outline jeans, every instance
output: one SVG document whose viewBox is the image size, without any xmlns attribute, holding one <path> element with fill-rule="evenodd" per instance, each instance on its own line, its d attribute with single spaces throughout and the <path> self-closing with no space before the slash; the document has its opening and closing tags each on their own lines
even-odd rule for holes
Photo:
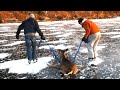
<svg viewBox="0 0 120 90">
<path fill-rule="evenodd" d="M 29 61 L 34 60 L 36 59 L 36 37 L 35 36 L 25 35 L 26 48 L 27 52 L 27 56 L 28 60 L 31 60 Z"/>
</svg>

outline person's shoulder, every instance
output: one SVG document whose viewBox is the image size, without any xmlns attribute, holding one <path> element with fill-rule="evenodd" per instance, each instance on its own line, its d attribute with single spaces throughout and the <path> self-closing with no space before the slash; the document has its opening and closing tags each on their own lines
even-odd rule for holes
<svg viewBox="0 0 120 90">
<path fill-rule="evenodd" d="M 26 19 L 21 22 L 24 23 L 29 20 L 27 19 Z"/>
<path fill-rule="evenodd" d="M 86 19 L 85 22 L 87 23 L 94 22 L 90 20 L 91 19 Z"/>
<path fill-rule="evenodd" d="M 33 20 L 35 24 L 38 24 L 37 20 L 35 19 Z"/>
<path fill-rule="evenodd" d="M 34 22 L 37 22 L 37 20 L 33 18 Z"/>
</svg>

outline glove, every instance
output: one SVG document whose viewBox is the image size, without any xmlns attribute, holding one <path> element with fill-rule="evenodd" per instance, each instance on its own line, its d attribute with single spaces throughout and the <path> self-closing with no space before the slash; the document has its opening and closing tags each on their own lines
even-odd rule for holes
<svg viewBox="0 0 120 90">
<path fill-rule="evenodd" d="M 19 35 L 16 35 L 16 39 L 19 39 Z"/>
<path fill-rule="evenodd" d="M 88 39 L 88 38 L 83 37 L 82 40 L 83 41 L 86 43 L 90 42 Z"/>
<path fill-rule="evenodd" d="M 45 37 L 43 36 L 40 37 L 42 38 L 40 39 L 45 40 Z"/>
</svg>

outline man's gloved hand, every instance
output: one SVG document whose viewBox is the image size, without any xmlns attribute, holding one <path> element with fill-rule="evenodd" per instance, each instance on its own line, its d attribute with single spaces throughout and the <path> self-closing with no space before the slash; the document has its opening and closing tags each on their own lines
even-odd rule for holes
<svg viewBox="0 0 120 90">
<path fill-rule="evenodd" d="M 86 43 L 90 42 L 89 41 L 88 38 L 83 37 L 82 40 L 83 41 Z"/>
<path fill-rule="evenodd" d="M 45 40 L 45 37 L 43 36 L 40 37 L 42 38 L 40 39 Z"/>
<path fill-rule="evenodd" d="M 16 39 L 19 39 L 19 35 L 16 35 Z"/>
</svg>

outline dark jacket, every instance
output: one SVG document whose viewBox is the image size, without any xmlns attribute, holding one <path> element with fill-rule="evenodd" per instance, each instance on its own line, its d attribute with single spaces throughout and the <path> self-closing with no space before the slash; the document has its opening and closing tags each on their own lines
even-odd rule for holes
<svg viewBox="0 0 120 90">
<path fill-rule="evenodd" d="M 24 29 L 24 34 L 31 33 L 31 32 L 34 33 L 38 32 L 40 36 L 43 36 L 43 31 L 42 33 L 39 27 L 38 22 L 33 18 L 29 18 L 24 21 L 22 23 L 18 28 L 17 33 L 16 31 L 16 35 L 19 35 L 21 30 Z"/>
</svg>

